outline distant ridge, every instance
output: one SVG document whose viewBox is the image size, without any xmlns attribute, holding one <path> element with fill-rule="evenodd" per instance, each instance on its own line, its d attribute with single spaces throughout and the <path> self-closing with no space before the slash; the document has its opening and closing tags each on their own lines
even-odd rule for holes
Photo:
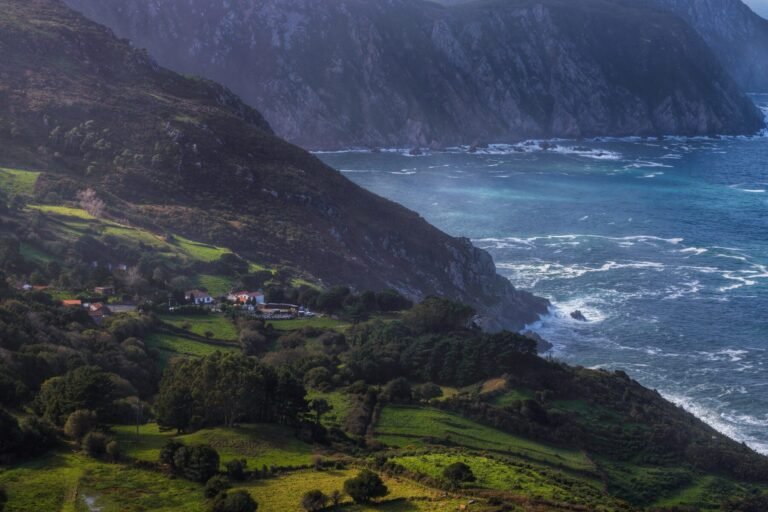
<svg viewBox="0 0 768 512">
<path fill-rule="evenodd" d="M 307 0 L 268 0 L 256 3 L 248 0 L 67 0 L 69 4 L 150 51 L 162 63 L 182 72 L 198 74 L 221 81 L 262 112 L 278 134 L 308 149 L 363 147 L 443 146 L 557 137 L 752 134 L 761 128 L 764 120 L 697 33 L 677 15 L 659 9 L 657 4 L 620 0 L 479 0 L 451 7 L 418 0 L 319 2 Z"/>
</svg>

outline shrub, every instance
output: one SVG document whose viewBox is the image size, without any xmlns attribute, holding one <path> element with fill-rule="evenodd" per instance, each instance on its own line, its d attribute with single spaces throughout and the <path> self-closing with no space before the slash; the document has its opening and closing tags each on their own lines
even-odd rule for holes
<svg viewBox="0 0 768 512">
<path fill-rule="evenodd" d="M 219 494 L 215 499 L 211 508 L 211 512 L 254 512 L 258 509 L 258 505 L 249 494 L 245 491 L 240 490 L 229 493 L 225 492 Z"/>
<path fill-rule="evenodd" d="M 227 474 L 232 480 L 241 481 L 245 480 L 245 473 L 247 466 L 247 459 L 240 459 L 238 460 L 233 460 L 226 463 L 225 466 L 227 470 Z"/>
<path fill-rule="evenodd" d="M 209 479 L 206 483 L 204 490 L 204 496 L 209 499 L 215 498 L 215 497 L 231 488 L 231 486 L 227 478 L 221 475 L 215 475 Z"/>
<path fill-rule="evenodd" d="M 70 414 L 67 419 L 64 426 L 64 431 L 67 436 L 73 439 L 78 440 L 82 438 L 96 427 L 98 423 L 98 419 L 96 414 L 94 411 L 83 409 L 79 409 Z"/>
<path fill-rule="evenodd" d="M 106 449 L 108 442 L 107 438 L 104 434 L 97 432 L 91 432 L 86 434 L 82 440 L 82 447 L 84 452 L 90 456 L 96 458 L 102 458 L 106 453 Z"/>
<path fill-rule="evenodd" d="M 363 470 L 357 477 L 347 480 L 344 484 L 344 492 L 350 496 L 356 503 L 367 503 L 376 498 L 386 496 L 389 492 L 386 486 L 377 474 L 369 470 Z"/>
<path fill-rule="evenodd" d="M 8 500 L 8 497 L 6 492 L 4 488 L 0 488 L 0 512 L 2 512 L 3 511 Z"/>
<path fill-rule="evenodd" d="M 327 505 L 329 498 L 321 490 L 313 490 L 304 494 L 301 501 L 301 505 L 304 510 L 308 512 L 316 512 L 324 509 Z"/>
<path fill-rule="evenodd" d="M 118 442 L 114 440 L 111 441 L 106 444 L 106 453 L 110 460 L 115 461 L 119 461 L 122 455 L 122 450 Z"/>
<path fill-rule="evenodd" d="M 451 484 L 456 485 L 467 482 L 473 482 L 477 480 L 470 467 L 462 462 L 456 462 L 446 467 L 443 472 L 443 475 Z"/>
</svg>

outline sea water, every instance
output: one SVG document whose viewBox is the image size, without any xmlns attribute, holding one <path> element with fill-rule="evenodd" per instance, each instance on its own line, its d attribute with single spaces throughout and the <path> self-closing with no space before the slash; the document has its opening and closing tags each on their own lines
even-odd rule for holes
<svg viewBox="0 0 768 512">
<path fill-rule="evenodd" d="M 516 285 L 550 299 L 555 307 L 534 328 L 555 345 L 554 356 L 567 362 L 590 367 L 626 370 L 631 376 L 699 416 L 719 430 L 768 454 L 768 136 L 755 137 L 717 138 L 681 138 L 530 142 L 473 148 L 462 147 L 410 156 L 407 150 L 343 152 L 317 155 L 361 186 L 411 208 L 449 234 L 468 237 L 493 255 L 499 271 Z M 569 313 L 579 309 L 589 322 L 575 321 Z M 755 96 L 756 102 L 768 112 L 768 96 Z"/>
</svg>

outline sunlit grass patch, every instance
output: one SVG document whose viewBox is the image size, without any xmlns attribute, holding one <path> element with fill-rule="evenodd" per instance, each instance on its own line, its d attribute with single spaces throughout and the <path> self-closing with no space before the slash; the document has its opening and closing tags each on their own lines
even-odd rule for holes
<svg viewBox="0 0 768 512">
<path fill-rule="evenodd" d="M 34 194 L 35 187 L 40 174 L 39 172 L 29 171 L 16 169 L 0 168 L 0 189 L 11 195 L 23 195 L 30 196 Z"/>
</svg>

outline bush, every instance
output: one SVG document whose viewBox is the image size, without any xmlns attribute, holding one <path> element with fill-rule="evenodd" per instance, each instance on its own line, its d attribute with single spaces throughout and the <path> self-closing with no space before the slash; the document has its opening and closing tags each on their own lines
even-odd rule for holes
<svg viewBox="0 0 768 512">
<path fill-rule="evenodd" d="M 98 421 L 97 415 L 94 411 L 83 409 L 79 409 L 70 414 L 67 419 L 64 426 L 64 431 L 67 436 L 73 439 L 78 440 L 82 438 L 97 427 Z"/>
<path fill-rule="evenodd" d="M 97 432 L 89 432 L 82 440 L 82 448 L 85 453 L 94 458 L 102 458 L 106 453 L 106 448 L 108 443 L 108 439 L 104 434 Z"/>
<path fill-rule="evenodd" d="M 308 512 L 316 512 L 322 510 L 327 506 L 329 499 L 321 490 L 313 490 L 304 494 L 301 501 L 301 505 L 304 510 Z"/>
<path fill-rule="evenodd" d="M 446 467 L 443 472 L 443 475 L 451 484 L 456 485 L 467 482 L 473 482 L 477 480 L 470 467 L 462 462 L 456 462 Z"/>
<path fill-rule="evenodd" d="M 245 459 L 240 459 L 238 460 L 233 460 L 226 463 L 225 466 L 227 470 L 227 474 L 230 479 L 238 481 L 244 481 L 246 476 L 247 460 Z"/>
<path fill-rule="evenodd" d="M 204 496 L 209 499 L 215 498 L 215 497 L 231 488 L 231 484 L 229 482 L 227 478 L 221 475 L 215 475 L 209 479 L 206 483 L 204 490 Z"/>
<path fill-rule="evenodd" d="M 169 441 L 161 450 L 159 459 L 161 463 L 170 465 L 174 472 L 183 477 L 194 482 L 205 483 L 218 472 L 220 461 L 218 452 L 208 445 L 201 445 L 190 447 L 175 441 Z"/>
<path fill-rule="evenodd" d="M 254 512 L 258 509 L 258 505 L 249 494 L 245 491 L 240 490 L 229 493 L 225 492 L 219 494 L 215 499 L 211 508 L 211 512 Z"/>
<path fill-rule="evenodd" d="M 0 512 L 2 512 L 3 511 L 8 500 L 7 494 L 4 488 L 0 488 Z"/>
<path fill-rule="evenodd" d="M 119 444 L 116 440 L 111 440 L 113 441 L 108 442 L 106 446 L 106 453 L 110 460 L 114 462 L 119 461 L 122 455 L 122 450 Z"/>
<path fill-rule="evenodd" d="M 379 476 L 375 473 L 369 470 L 363 470 L 357 477 L 347 480 L 344 484 L 344 492 L 350 496 L 356 503 L 369 503 L 372 499 L 386 496 L 389 491 Z"/>
<path fill-rule="evenodd" d="M 400 377 L 389 382 L 385 387 L 381 396 L 382 399 L 392 403 L 411 403 L 413 395 L 411 387 L 407 379 Z"/>
</svg>

